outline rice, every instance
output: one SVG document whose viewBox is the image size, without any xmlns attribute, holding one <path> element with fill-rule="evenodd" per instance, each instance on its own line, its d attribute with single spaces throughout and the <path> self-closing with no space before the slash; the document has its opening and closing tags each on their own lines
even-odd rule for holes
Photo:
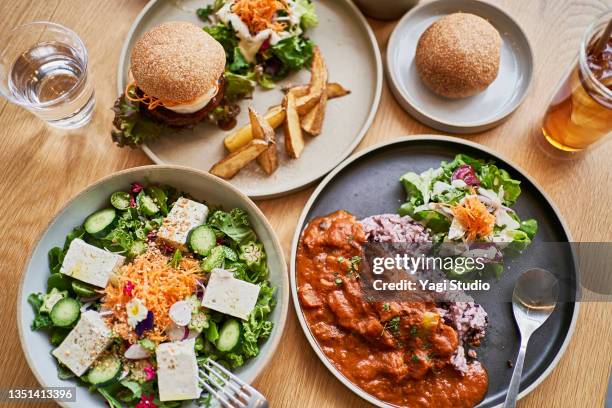
<svg viewBox="0 0 612 408">
<path fill-rule="evenodd" d="M 413 221 L 411 217 L 407 216 L 401 217 L 396 214 L 381 214 L 368 217 L 360 221 L 363 227 L 367 239 L 373 242 L 416 243 L 424 243 L 431 240 L 430 235 L 423 226 Z"/>
<path fill-rule="evenodd" d="M 450 302 L 446 301 L 437 303 L 438 311 L 444 322 L 458 332 L 459 346 L 451 358 L 451 362 L 455 368 L 461 372 L 467 372 L 469 368 L 467 357 L 474 360 L 477 356 L 476 352 L 470 348 L 466 353 L 466 348 L 478 346 L 485 335 L 489 317 L 483 307 L 472 301 Z M 432 241 L 430 235 L 422 225 L 414 221 L 408 216 L 401 217 L 396 214 L 381 214 L 368 217 L 360 221 L 362 225 L 368 241 L 384 243 L 388 242 L 399 243 L 424 243 Z M 443 271 L 424 271 L 425 277 L 439 282 L 445 278 Z M 462 299 L 472 299 L 467 294 L 460 294 Z"/>
</svg>

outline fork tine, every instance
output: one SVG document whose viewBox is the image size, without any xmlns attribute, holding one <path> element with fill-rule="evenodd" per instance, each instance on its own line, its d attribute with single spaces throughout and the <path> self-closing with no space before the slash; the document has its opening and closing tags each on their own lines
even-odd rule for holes
<svg viewBox="0 0 612 408">
<path fill-rule="evenodd" d="M 207 391 L 211 393 L 214 397 L 224 405 L 230 408 L 234 408 L 227 400 L 213 389 L 209 384 L 204 381 L 200 381 L 200 384 L 205 387 Z"/>
<path fill-rule="evenodd" d="M 246 406 L 243 402 L 227 391 L 224 387 L 228 384 L 225 380 L 221 378 L 224 382 L 223 386 L 217 381 L 204 371 L 200 370 L 200 375 L 204 377 L 208 380 L 215 386 L 220 389 L 220 393 L 221 391 L 225 396 L 230 398 L 233 401 L 240 407 L 242 407 Z M 202 381 L 202 378 L 199 379 Z M 247 398 L 245 398 L 246 402 Z"/>
<path fill-rule="evenodd" d="M 209 368 L 209 374 L 212 374 L 217 378 L 223 381 L 225 385 L 232 389 L 239 397 L 247 401 L 249 397 L 247 393 L 243 392 L 241 388 L 236 386 L 236 385 L 229 381 L 213 368 L 211 368 L 213 367 Z"/>
<path fill-rule="evenodd" d="M 206 363 L 209 363 L 214 367 L 220 370 L 230 378 L 239 384 L 244 388 L 247 384 L 234 374 L 232 373 L 224 367 L 213 360 L 209 359 L 207 359 Z"/>
</svg>

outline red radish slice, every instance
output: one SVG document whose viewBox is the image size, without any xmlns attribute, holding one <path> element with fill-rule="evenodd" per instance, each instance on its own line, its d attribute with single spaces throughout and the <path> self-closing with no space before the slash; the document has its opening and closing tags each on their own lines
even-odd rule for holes
<svg viewBox="0 0 612 408">
<path fill-rule="evenodd" d="M 188 325 L 191 320 L 192 314 L 192 305 L 190 302 L 183 300 L 175 303 L 170 307 L 169 312 L 169 316 L 174 323 L 180 326 L 184 326 Z"/>
<path fill-rule="evenodd" d="M 138 343 L 136 343 L 132 345 L 125 351 L 124 357 L 128 359 L 135 360 L 147 358 L 150 356 L 150 353 Z"/>
<path fill-rule="evenodd" d="M 171 323 L 169 327 L 166 330 L 166 334 L 168 337 L 170 341 L 178 341 L 183 340 L 183 339 L 185 335 L 185 331 L 186 327 L 184 326 L 179 326 L 175 323 Z"/>
</svg>

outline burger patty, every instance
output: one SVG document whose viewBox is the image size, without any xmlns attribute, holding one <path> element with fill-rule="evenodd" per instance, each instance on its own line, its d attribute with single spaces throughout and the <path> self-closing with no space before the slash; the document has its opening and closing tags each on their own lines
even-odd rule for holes
<svg viewBox="0 0 612 408">
<path fill-rule="evenodd" d="M 173 127 L 186 127 L 195 125 L 205 119 L 211 111 L 221 103 L 224 93 L 225 81 L 222 75 L 218 82 L 219 86 L 218 91 L 208 104 L 198 111 L 191 113 L 178 113 L 166 108 L 162 106 L 159 106 L 154 109 L 150 110 L 147 105 L 140 103 L 140 111 L 144 114 L 159 122 L 161 122 Z M 136 88 L 137 95 L 142 96 L 142 91 L 138 88 Z"/>
</svg>

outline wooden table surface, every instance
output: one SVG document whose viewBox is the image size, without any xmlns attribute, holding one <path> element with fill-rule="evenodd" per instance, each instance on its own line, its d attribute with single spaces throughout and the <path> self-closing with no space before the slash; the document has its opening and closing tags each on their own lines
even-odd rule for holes
<svg viewBox="0 0 612 408">
<path fill-rule="evenodd" d="M 110 109 L 116 96 L 116 70 L 121 46 L 132 21 L 145 4 L 145 0 L 5 0 L 0 3 L 1 33 L 20 23 L 38 20 L 50 20 L 70 27 L 82 37 L 88 49 L 97 98 L 93 122 L 81 130 L 69 132 L 52 129 L 29 113 L 0 99 L 0 190 L 5 198 L 0 201 L 0 279 L 4 287 L 0 296 L 0 359 L 1 363 L 0 388 L 37 386 L 20 348 L 15 317 L 15 308 L 20 278 L 27 255 L 48 222 L 66 201 L 92 182 L 115 171 L 151 163 L 141 151 L 115 148 L 110 139 L 112 113 Z M 552 91 L 577 52 L 580 37 L 587 24 L 600 12 L 612 6 L 612 0 L 504 0 L 495 2 L 520 22 L 535 51 L 535 80 L 525 101 L 507 122 L 493 130 L 467 138 L 501 153 L 523 167 L 543 188 L 559 209 L 576 241 L 612 241 L 612 180 L 612 140 L 573 160 L 562 160 L 549 155 L 540 146 L 540 122 Z M 612 360 L 612 305 L 604 303 L 584 303 L 573 338 L 558 366 L 542 384 L 518 405 L 522 407 L 602 407 Z M 254 384 L 269 398 L 273 407 L 360 407 L 369 405 L 349 391 L 326 370 L 306 341 L 291 306 L 283 339 L 268 369 Z M 415 121 L 400 108 L 385 85 L 379 110 L 373 125 L 357 150 L 401 135 L 437 133 Z M 300 213 L 313 187 L 282 198 L 258 202 L 278 234 L 288 260 L 292 236 Z M 370 20 L 383 52 L 395 23 Z M 18 405 L 32 408 L 36 404 Z"/>
</svg>

